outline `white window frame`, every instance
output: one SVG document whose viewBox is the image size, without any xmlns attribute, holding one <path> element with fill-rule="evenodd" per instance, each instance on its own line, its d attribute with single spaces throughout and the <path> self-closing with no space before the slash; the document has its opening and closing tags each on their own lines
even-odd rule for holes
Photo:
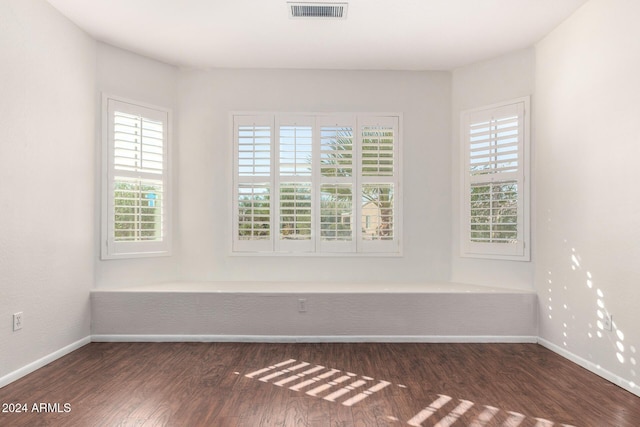
<svg viewBox="0 0 640 427">
<path fill-rule="evenodd" d="M 528 96 L 463 111 L 460 116 L 461 178 L 462 189 L 460 197 L 461 201 L 460 230 L 460 255 L 464 257 L 524 261 L 530 261 L 530 118 L 531 114 L 530 105 L 530 97 Z M 478 123 L 478 117 L 488 117 L 499 116 L 504 111 L 517 112 L 518 118 L 518 136 L 517 149 L 518 163 L 517 170 L 476 175 L 470 173 L 471 162 L 470 147 L 470 127 L 474 122 Z M 501 182 L 515 182 L 518 190 L 517 201 L 517 239 L 508 243 L 479 242 L 471 240 L 471 197 L 472 185 L 485 184 L 489 185 L 497 184 Z"/>
<path fill-rule="evenodd" d="M 172 109 L 161 107 L 103 93 L 102 98 L 102 191 L 101 228 L 101 260 L 167 256 L 171 255 L 172 245 L 172 227 L 171 214 L 172 210 L 171 161 Z M 157 241 L 117 241 L 115 237 L 115 214 L 114 189 L 117 176 L 121 179 L 155 180 L 162 182 L 161 227 L 161 238 Z M 144 172 L 139 172 L 118 170 L 115 166 L 114 113 L 116 111 L 138 115 L 144 118 L 162 122 L 162 169 L 152 175 Z"/>
<path fill-rule="evenodd" d="M 402 115 L 398 113 L 300 113 L 230 112 L 230 118 L 233 140 L 232 176 L 233 188 L 231 192 L 232 202 L 231 228 L 232 234 L 230 255 L 340 256 L 402 256 L 402 250 L 402 137 Z M 281 182 L 295 182 L 308 181 L 303 177 L 284 178 L 279 175 L 279 140 L 280 124 L 312 126 L 313 138 L 311 186 L 312 184 L 312 230 L 310 240 L 294 241 L 280 240 L 279 205 L 278 194 Z M 339 184 L 352 185 L 353 205 L 350 220 L 355 222 L 352 228 L 352 239 L 348 241 L 329 241 L 321 239 L 320 208 L 321 188 L 323 184 Z M 239 211 L 238 189 L 240 184 L 263 183 L 268 181 L 270 186 L 270 236 L 262 240 L 240 240 L 238 219 Z M 393 238 L 388 240 L 364 240 L 361 225 L 361 203 L 358 202 L 363 186 L 369 184 L 393 185 Z M 320 134 L 322 126 L 343 126 L 353 128 L 353 177 L 324 177 L 320 171 Z M 269 126 L 271 137 L 271 152 L 272 160 L 269 176 L 239 176 L 239 126 Z M 362 176 L 362 131 L 364 126 L 390 126 L 394 131 L 393 158 L 394 176 L 386 177 Z"/>
</svg>

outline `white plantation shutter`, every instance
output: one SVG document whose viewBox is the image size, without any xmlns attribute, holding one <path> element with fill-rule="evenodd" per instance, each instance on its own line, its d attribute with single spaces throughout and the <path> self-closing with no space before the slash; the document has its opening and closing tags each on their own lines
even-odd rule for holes
<svg viewBox="0 0 640 427">
<path fill-rule="evenodd" d="M 274 189 L 273 140 L 274 134 L 272 117 L 268 115 L 234 116 L 234 159 L 235 185 L 233 203 L 234 208 L 233 239 L 233 247 L 235 251 L 267 251 L 272 250 L 273 240 L 273 211 Z"/>
<path fill-rule="evenodd" d="M 277 116 L 275 120 L 276 126 L 276 147 L 278 155 L 276 166 L 277 174 L 275 178 L 276 187 L 278 192 L 278 237 L 276 241 L 276 251 L 283 251 L 310 252 L 314 250 L 315 242 L 315 235 L 312 224 L 314 191 L 312 187 L 313 169 L 313 141 L 314 119 L 310 116 Z"/>
<path fill-rule="evenodd" d="M 528 167 L 529 98 L 524 98 L 462 113 L 463 137 L 465 188 L 463 199 L 462 229 L 461 230 L 463 255 L 525 260 L 529 260 L 528 237 L 528 189 L 526 182 Z"/>
<path fill-rule="evenodd" d="M 233 118 L 234 132 L 234 239 L 233 250 L 237 252 L 294 253 L 399 253 L 400 228 L 397 220 L 400 161 L 399 152 L 399 116 L 359 116 L 348 114 L 256 115 L 235 114 Z"/>
<path fill-rule="evenodd" d="M 360 176 L 359 194 L 360 200 L 357 211 L 359 219 L 358 229 L 359 245 L 366 251 L 396 252 L 399 248 L 400 223 L 397 219 L 397 213 L 399 204 L 398 191 L 400 175 L 399 136 L 399 122 L 397 117 L 374 117 L 359 117 L 358 127 L 361 151 L 358 172 Z"/>
<path fill-rule="evenodd" d="M 169 189 L 169 111 L 154 107 L 145 106 L 105 96 L 103 101 L 105 113 L 104 125 L 105 149 L 103 153 L 106 172 L 103 194 L 105 211 L 103 215 L 103 259 L 113 258 L 166 255 L 170 254 Z"/>
<path fill-rule="evenodd" d="M 319 162 L 319 187 L 318 201 L 320 208 L 318 223 L 319 240 L 318 245 L 320 251 L 327 252 L 355 252 L 357 248 L 354 196 L 357 181 L 356 146 L 356 121 L 354 116 L 348 115 L 337 115 L 333 116 L 320 116 L 316 119 Z"/>
</svg>

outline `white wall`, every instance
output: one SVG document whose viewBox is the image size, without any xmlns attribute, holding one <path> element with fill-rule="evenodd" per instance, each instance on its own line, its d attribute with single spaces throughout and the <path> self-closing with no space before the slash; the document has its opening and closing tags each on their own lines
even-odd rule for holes
<svg viewBox="0 0 640 427">
<path fill-rule="evenodd" d="M 638 194 L 638 161 L 640 157 L 640 29 L 637 19 L 640 15 L 640 3 L 636 0 L 591 0 L 537 45 L 536 90 L 537 241 L 535 281 L 540 300 L 540 336 L 559 350 L 585 364 L 621 379 L 623 386 L 632 389 L 631 382 L 635 383 L 635 393 L 639 393 L 640 353 L 640 285 L 640 198 Z M 598 325 L 600 311 L 613 314 L 614 331 L 604 331 Z"/>
<path fill-rule="evenodd" d="M 534 94 L 534 77 L 535 53 L 533 47 L 492 59 L 453 70 L 452 75 L 452 210 L 452 269 L 451 280 L 456 282 L 524 289 L 533 289 L 533 262 L 509 261 L 468 258 L 460 256 L 460 235 L 461 193 L 462 189 L 460 163 L 460 113 L 465 110 Z M 532 96 L 532 104 L 536 103 L 535 96 Z M 532 139 L 535 145 L 535 139 L 532 134 Z"/>
<path fill-rule="evenodd" d="M 445 72 L 390 72 L 283 70 L 214 70 L 210 71 L 180 71 L 179 91 L 180 130 L 179 135 L 180 195 L 180 215 L 179 219 L 182 278 L 188 280 L 367 281 L 376 280 L 416 281 L 421 280 L 447 280 L 449 275 L 451 189 L 448 178 L 450 174 L 450 74 Z M 259 111 L 310 112 L 334 111 L 343 112 L 402 112 L 404 119 L 404 256 L 399 258 L 313 257 L 260 257 L 230 256 L 231 229 L 232 151 L 232 138 L 230 134 L 230 111 Z"/>
<path fill-rule="evenodd" d="M 86 338 L 90 334 L 89 292 L 93 283 L 93 261 L 94 181 L 95 42 L 42 0 L 5 0 L 0 3 L 0 162 L 0 322 L 0 378 L 42 357 Z M 23 311 L 24 328 L 18 332 L 12 332 L 12 313 Z"/>
<path fill-rule="evenodd" d="M 103 43 L 97 43 L 97 85 L 98 95 L 96 112 L 96 167 L 101 170 L 102 139 L 101 128 L 102 115 L 100 93 L 104 93 L 144 103 L 172 109 L 173 117 L 173 128 L 171 152 L 175 155 L 172 178 L 174 193 L 174 201 L 173 218 L 177 218 L 178 207 L 177 202 L 177 183 L 179 175 L 177 157 L 177 141 L 175 137 L 179 119 L 179 115 L 176 109 L 177 99 L 177 68 Z M 98 237 L 95 245 L 96 257 L 95 280 L 96 288 L 125 286 L 135 284 L 144 284 L 178 279 L 179 270 L 175 248 L 171 257 L 106 260 L 100 260 L 100 242 Z M 98 172 L 95 190 L 96 212 L 101 212 L 101 174 Z M 96 215 L 95 224 L 95 236 L 100 236 L 100 215 Z M 180 234 L 174 221 L 173 236 L 178 239 Z"/>
</svg>

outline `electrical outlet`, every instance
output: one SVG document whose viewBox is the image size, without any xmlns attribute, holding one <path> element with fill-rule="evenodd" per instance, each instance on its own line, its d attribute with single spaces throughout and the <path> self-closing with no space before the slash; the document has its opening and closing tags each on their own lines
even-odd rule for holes
<svg viewBox="0 0 640 427">
<path fill-rule="evenodd" d="M 23 312 L 13 313 L 13 330 L 16 331 L 22 329 L 23 323 Z"/>
<path fill-rule="evenodd" d="M 605 330 L 612 331 L 612 315 L 611 315 L 607 313 L 604 316 L 603 323 L 603 327 Z"/>
<path fill-rule="evenodd" d="M 307 300 L 304 298 L 299 298 L 298 301 L 298 312 L 302 313 L 307 311 Z"/>
</svg>

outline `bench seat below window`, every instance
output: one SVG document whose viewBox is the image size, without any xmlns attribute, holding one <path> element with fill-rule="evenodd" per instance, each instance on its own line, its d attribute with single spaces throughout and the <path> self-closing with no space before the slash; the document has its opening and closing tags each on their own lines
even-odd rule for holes
<svg viewBox="0 0 640 427">
<path fill-rule="evenodd" d="M 534 291 L 443 282 L 435 283 L 321 283 L 299 282 L 171 282 L 113 289 L 94 289 L 91 294 L 92 314 L 92 340 L 97 341 L 255 341 L 259 342 L 334 341 L 357 342 L 536 342 L 537 296 Z"/>
</svg>

